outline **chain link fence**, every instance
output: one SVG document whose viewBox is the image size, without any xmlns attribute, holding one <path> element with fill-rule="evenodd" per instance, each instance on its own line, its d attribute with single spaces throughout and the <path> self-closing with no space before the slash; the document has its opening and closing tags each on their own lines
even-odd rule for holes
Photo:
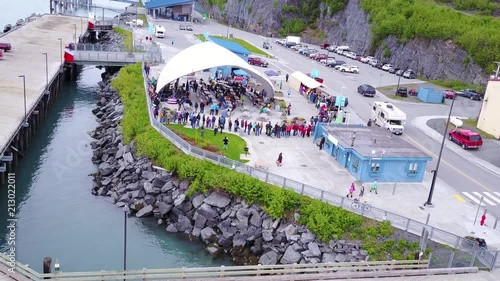
<svg viewBox="0 0 500 281">
<path fill-rule="evenodd" d="M 346 197 L 328 192 L 318 188 L 308 185 L 274 174 L 262 169 L 250 166 L 215 153 L 206 151 L 196 147 L 192 146 L 158 121 L 154 119 L 151 111 L 152 103 L 147 91 L 147 77 L 144 72 L 145 82 L 145 86 L 150 118 L 152 125 L 173 143 L 187 154 L 224 166 L 229 167 L 239 172 L 246 174 L 262 181 L 282 187 L 291 189 L 301 194 L 330 203 L 330 204 L 378 221 L 390 221 L 393 226 L 401 230 L 415 235 L 420 237 L 425 230 L 428 234 L 428 240 L 449 246 L 453 248 L 447 251 L 441 251 L 433 254 L 432 264 L 436 267 L 460 267 L 465 264 L 468 266 L 474 266 L 491 269 L 495 267 L 500 267 L 497 263 L 498 251 L 494 249 L 487 250 L 480 247 L 476 241 L 465 238 L 397 214 L 366 204 L 363 204 Z"/>
</svg>

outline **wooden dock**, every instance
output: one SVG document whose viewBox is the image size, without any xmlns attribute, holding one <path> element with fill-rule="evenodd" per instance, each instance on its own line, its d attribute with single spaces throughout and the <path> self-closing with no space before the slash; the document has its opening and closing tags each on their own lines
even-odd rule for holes
<svg viewBox="0 0 500 281">
<path fill-rule="evenodd" d="M 0 40 L 9 42 L 13 49 L 4 53 L 4 57 L 0 62 L 1 73 L 0 78 L 0 124 L 0 159 L 8 147 L 13 146 L 17 149 L 14 139 L 19 132 L 27 127 L 25 123 L 25 114 L 29 117 L 40 113 L 37 108 L 45 94 L 45 99 L 51 98 L 53 93 L 50 91 L 46 93 L 47 80 L 50 85 L 59 76 L 62 65 L 64 48 L 68 43 L 73 42 L 74 35 L 79 36 L 81 31 L 86 30 L 87 20 L 78 17 L 55 15 L 46 15 L 39 17 L 35 17 L 34 20 L 17 29 L 2 36 Z M 22 74 L 25 78 L 25 88 L 23 82 Z M 26 104 L 24 101 L 26 96 Z"/>
</svg>

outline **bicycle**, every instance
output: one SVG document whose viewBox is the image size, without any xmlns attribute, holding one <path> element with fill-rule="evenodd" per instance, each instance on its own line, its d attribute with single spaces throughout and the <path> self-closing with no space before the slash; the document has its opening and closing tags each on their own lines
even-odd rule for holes
<svg viewBox="0 0 500 281">
<path fill-rule="evenodd" d="M 361 207 L 361 211 L 364 213 L 365 212 L 370 212 L 372 208 L 371 205 L 367 204 L 365 200 L 365 203 L 361 203 L 360 204 L 359 199 L 354 199 L 353 203 L 351 204 L 351 208 L 355 210 L 360 209 Z"/>
</svg>

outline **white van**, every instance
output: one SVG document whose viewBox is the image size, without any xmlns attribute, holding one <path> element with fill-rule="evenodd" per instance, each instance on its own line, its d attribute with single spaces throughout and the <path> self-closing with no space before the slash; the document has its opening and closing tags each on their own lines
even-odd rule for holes
<svg viewBox="0 0 500 281">
<path fill-rule="evenodd" d="M 164 27 L 157 25 L 159 26 L 155 26 L 155 37 L 158 38 L 164 38 L 165 36 L 166 31 Z"/>
<path fill-rule="evenodd" d="M 345 51 L 349 52 L 350 50 L 349 46 L 338 46 L 335 51 L 336 53 L 341 54 Z"/>
</svg>

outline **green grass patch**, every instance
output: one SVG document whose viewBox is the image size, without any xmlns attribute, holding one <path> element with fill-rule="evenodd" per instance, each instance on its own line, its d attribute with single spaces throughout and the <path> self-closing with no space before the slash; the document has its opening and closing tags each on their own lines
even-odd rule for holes
<svg viewBox="0 0 500 281">
<path fill-rule="evenodd" d="M 144 5 L 142 1 L 143 0 L 139 0 L 138 3 L 138 7 L 140 8 L 144 7 Z"/>
<path fill-rule="evenodd" d="M 446 80 L 442 79 L 432 80 L 427 80 L 419 78 L 421 80 L 427 81 L 431 83 L 448 89 L 457 90 L 470 89 L 474 89 L 479 92 L 484 92 L 485 88 L 481 86 L 473 84 L 458 80 Z"/>
<path fill-rule="evenodd" d="M 431 40 L 452 40 L 467 51 L 474 62 L 490 73 L 496 68 L 494 62 L 500 60 L 500 31 L 500 19 L 491 16 L 469 15 L 430 0 L 361 0 L 361 8 L 369 14 L 369 20 L 373 37 L 372 47 L 379 46 L 383 39 L 389 36 L 395 36 L 402 43 L 419 38 Z"/>
<path fill-rule="evenodd" d="M 383 86 L 385 87 L 380 87 L 376 88 L 377 90 L 382 91 L 395 91 L 396 87 L 397 86 Z"/>
<path fill-rule="evenodd" d="M 465 125 L 473 128 L 479 132 L 483 138 L 496 140 L 495 136 L 492 135 L 485 132 L 477 127 L 478 121 L 479 120 L 473 119 L 462 119 L 462 120 L 464 124 Z"/>
<path fill-rule="evenodd" d="M 135 141 L 138 154 L 149 157 L 155 165 L 160 166 L 172 172 L 180 179 L 188 179 L 192 183 L 186 195 L 191 196 L 199 192 L 207 192 L 214 189 L 221 190 L 235 197 L 241 197 L 249 204 L 255 203 L 261 205 L 271 218 L 290 218 L 296 210 L 300 215 L 299 222 L 309 228 L 320 240 L 327 241 L 333 238 L 341 239 L 348 236 L 352 239 L 362 240 L 363 248 L 373 254 L 372 259 L 407 259 L 412 257 L 415 245 L 406 241 L 396 241 L 390 239 L 394 231 L 388 222 L 382 223 L 362 217 L 356 214 L 329 204 L 262 181 L 230 169 L 219 166 L 211 162 L 187 155 L 150 126 L 146 99 L 144 91 L 141 65 L 139 63 L 121 68 L 118 78 L 112 80 L 112 86 L 119 92 L 124 108 L 124 114 L 121 124 L 124 142 L 128 143 Z M 237 138 L 233 136 L 232 140 L 236 142 Z M 208 139 L 209 131 L 205 134 Z"/>
<path fill-rule="evenodd" d="M 260 49 L 248 42 L 242 39 L 236 38 L 229 38 L 221 36 L 210 36 L 212 37 L 220 39 L 234 42 L 239 44 L 243 47 L 245 48 L 252 53 L 257 54 L 259 54 L 265 56 L 269 58 L 272 58 L 272 56 Z"/>
<path fill-rule="evenodd" d="M 212 129 L 206 129 L 203 138 L 201 135 L 201 129 L 199 128 L 194 129 L 188 128 L 181 124 L 171 124 L 166 126 L 169 128 L 185 140 L 200 148 L 223 155 L 228 158 L 245 163 L 249 160 L 240 160 L 240 155 L 244 153 L 244 149 L 247 145 L 246 141 L 240 137 L 236 135 L 225 132 L 222 134 L 218 133 L 215 137 Z M 228 149 L 223 151 L 223 139 L 227 136 L 229 140 Z"/>
<path fill-rule="evenodd" d="M 395 100 L 404 100 L 407 98 L 399 96 L 395 94 L 390 94 L 386 96 L 388 97 Z"/>
<path fill-rule="evenodd" d="M 128 51 L 132 51 L 133 49 L 133 33 L 125 29 L 118 27 L 113 27 L 113 30 L 114 32 L 119 34 L 120 35 L 124 38 L 124 46 L 127 52 Z"/>
<path fill-rule="evenodd" d="M 202 34 L 194 34 L 194 38 L 195 37 L 202 42 L 205 42 L 206 40 L 205 36 Z"/>
</svg>

